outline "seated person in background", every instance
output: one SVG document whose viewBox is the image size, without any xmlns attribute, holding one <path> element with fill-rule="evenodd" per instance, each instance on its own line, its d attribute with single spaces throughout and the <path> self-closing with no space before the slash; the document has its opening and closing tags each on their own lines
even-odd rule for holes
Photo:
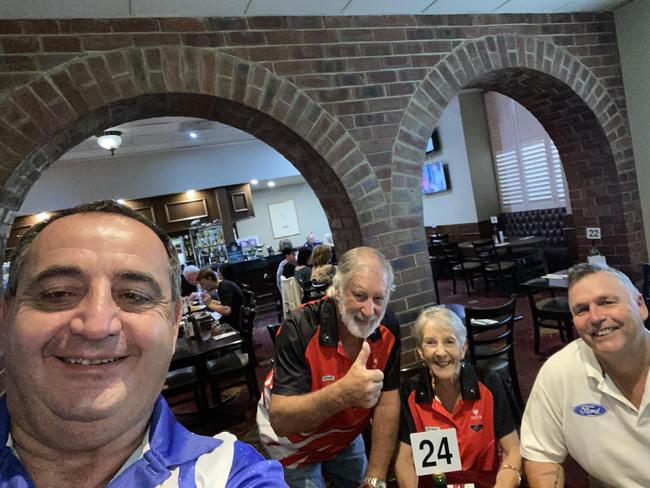
<svg viewBox="0 0 650 488">
<path fill-rule="evenodd" d="M 327 297 L 300 307 L 287 315 L 275 341 L 275 366 L 265 383 L 265 390 L 258 406 L 257 421 L 261 439 L 270 456 L 280 460 L 284 466 L 286 482 L 292 487 L 324 487 L 323 472 L 327 473 L 333 487 L 386 487 L 385 481 L 396 440 L 399 418 L 399 326 L 394 315 L 386 311 L 394 279 L 391 264 L 377 251 L 365 246 L 348 251 L 344 256 Z M 371 454 L 367 461 L 362 434 L 372 417 L 373 424 Z"/>
<path fill-rule="evenodd" d="M 311 261 L 312 249 L 305 247 L 299 248 L 297 259 L 297 265 L 295 269 L 294 275 L 296 279 L 302 288 L 304 288 L 306 283 L 311 282 L 311 273 L 312 269 L 311 265 Z"/>
<path fill-rule="evenodd" d="M 192 434 L 178 423 L 160 393 L 174 351 L 182 310 L 180 296 L 180 268 L 176 251 L 170 239 L 152 223 L 129 208 L 107 200 L 69 209 L 28 229 L 14 250 L 0 328 L 0 342 L 5 352 L 6 391 L 0 400 L 0 487 L 168 488 L 192 486 L 238 488 L 284 486 L 280 464 L 266 461 L 252 448 L 225 432 L 213 438 Z"/>
<path fill-rule="evenodd" d="M 197 277 L 199 272 L 199 268 L 193 265 L 188 265 L 183 268 L 181 286 L 182 284 L 181 293 L 181 297 L 190 297 L 190 299 L 194 299 L 198 298 L 197 287 L 198 282 Z"/>
<path fill-rule="evenodd" d="M 290 247 L 288 248 L 293 248 L 293 245 L 291 240 L 287 238 L 283 239 L 282 238 L 279 242 L 278 249 L 281 253 L 285 248 Z"/>
<path fill-rule="evenodd" d="M 323 284 L 330 284 L 336 271 L 336 267 L 330 264 L 332 256 L 332 247 L 325 245 L 320 245 L 315 247 L 312 253 L 312 269 L 311 278 L 314 283 Z"/>
<path fill-rule="evenodd" d="M 283 270 L 283 274 L 281 277 L 281 293 L 283 308 L 283 314 L 287 314 L 287 313 L 302 304 L 303 291 L 294 274 L 296 266 L 292 263 L 287 263 Z"/>
<path fill-rule="evenodd" d="M 464 361 L 467 345 L 466 328 L 457 315 L 451 311 L 441 307 L 431 307 L 422 312 L 413 326 L 417 352 L 425 364 L 420 377 L 403 387 L 399 446 L 395 467 L 396 477 L 401 488 L 416 488 L 418 484 L 409 435 L 415 432 L 422 432 L 430 428 L 456 428 L 463 471 L 447 473 L 447 483 L 476 483 L 478 488 L 513 488 L 519 486 L 521 459 L 519 451 L 519 441 L 501 378 L 490 372 L 480 381 L 474 367 Z"/>
<path fill-rule="evenodd" d="M 289 247 L 282 248 L 283 260 L 279 263 L 276 275 L 276 283 L 277 287 L 281 292 L 281 277 L 283 274 L 283 269 L 287 263 L 292 263 L 295 267 L 296 261 L 296 252 L 293 248 Z"/>
<path fill-rule="evenodd" d="M 200 269 L 198 276 L 198 281 L 204 291 L 202 297 L 204 302 L 208 309 L 221 314 L 220 323 L 227 323 L 237 330 L 240 330 L 240 309 L 245 300 L 242 290 L 237 283 L 222 278 L 221 271 L 218 273 L 209 268 Z M 225 264 L 221 268 L 229 268 L 229 265 Z M 224 271 L 227 275 L 229 271 Z"/>
<path fill-rule="evenodd" d="M 549 358 L 539 372 L 526 406 L 521 429 L 522 441 L 521 450 L 529 483 L 535 487 L 564 487 L 564 478 L 562 465 L 568 453 L 592 478 L 591 487 L 650 488 L 650 470 L 648 463 L 650 447 L 650 332 L 643 325 L 649 313 L 642 296 L 626 275 L 611 267 L 583 263 L 570 268 L 568 280 L 568 299 L 574 325 L 580 337 Z"/>
<path fill-rule="evenodd" d="M 303 246 L 303 247 L 308 249 L 313 250 L 314 247 L 320 244 L 320 243 L 316 241 L 315 236 L 310 232 L 306 237 L 306 241 Z"/>
</svg>

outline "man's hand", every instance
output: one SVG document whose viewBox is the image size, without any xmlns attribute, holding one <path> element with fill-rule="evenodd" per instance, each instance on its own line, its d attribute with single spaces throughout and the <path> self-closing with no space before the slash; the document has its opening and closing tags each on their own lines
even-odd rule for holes
<svg viewBox="0 0 650 488">
<path fill-rule="evenodd" d="M 339 382 L 339 386 L 343 396 L 352 407 L 371 408 L 377 404 L 383 385 L 383 372 L 379 370 L 366 368 L 366 363 L 370 355 L 370 346 L 365 340 L 356 359 L 347 373 Z"/>
</svg>

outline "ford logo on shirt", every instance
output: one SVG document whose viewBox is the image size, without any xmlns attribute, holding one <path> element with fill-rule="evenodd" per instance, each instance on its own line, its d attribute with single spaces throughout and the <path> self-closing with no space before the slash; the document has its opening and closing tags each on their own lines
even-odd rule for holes
<svg viewBox="0 0 650 488">
<path fill-rule="evenodd" d="M 581 404 L 574 407 L 574 412 L 580 416 L 591 417 L 599 416 L 603 415 L 607 412 L 607 408 L 601 405 L 597 404 L 589 403 Z"/>
</svg>

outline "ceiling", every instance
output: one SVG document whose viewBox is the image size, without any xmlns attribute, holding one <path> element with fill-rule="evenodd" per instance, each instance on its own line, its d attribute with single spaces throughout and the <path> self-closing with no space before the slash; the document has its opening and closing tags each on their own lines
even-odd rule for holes
<svg viewBox="0 0 650 488">
<path fill-rule="evenodd" d="M 122 144 L 115 152 L 115 156 L 121 156 L 145 153 L 189 149 L 196 147 L 216 146 L 228 144 L 238 144 L 255 142 L 259 140 L 248 133 L 227 125 L 212 121 L 201 119 L 182 117 L 158 117 L 129 122 L 110 129 L 122 131 Z M 110 158 L 110 153 L 97 145 L 97 136 L 92 136 L 63 155 L 58 161 L 67 161 L 85 159 Z"/>
<path fill-rule="evenodd" d="M 318 0 L 109 0 L 1 0 L 0 5 L 0 18 L 115 18 L 181 16 L 185 17 L 220 16 L 277 16 L 338 15 L 446 14 L 489 13 L 542 13 L 596 11 L 611 11 L 632 0 L 330 0 L 326 1 Z"/>
</svg>

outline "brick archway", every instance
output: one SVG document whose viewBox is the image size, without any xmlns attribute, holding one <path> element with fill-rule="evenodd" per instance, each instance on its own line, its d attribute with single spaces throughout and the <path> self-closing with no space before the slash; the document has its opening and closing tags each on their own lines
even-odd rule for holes
<svg viewBox="0 0 650 488">
<path fill-rule="evenodd" d="M 8 132 L 13 150 L 0 154 L 5 181 L 0 193 L 1 220 L 4 224 L 3 235 L 7 236 L 15 214 L 28 191 L 44 170 L 70 148 L 103 129 L 136 119 L 169 115 L 199 117 L 219 121 L 247 131 L 273 147 L 294 164 L 313 189 L 326 213 L 337 247 L 346 250 L 374 237 L 374 230 L 359 221 L 358 216 L 386 205 L 386 199 L 372 169 L 345 128 L 316 102 L 286 79 L 280 78 L 257 63 L 205 48 L 170 46 L 153 48 L 131 48 L 84 56 L 65 63 L 19 89 L 0 102 L 0 109 L 12 125 L 1 127 Z"/>
<path fill-rule="evenodd" d="M 587 226 L 601 226 L 603 238 L 599 246 L 611 264 L 629 273 L 638 274 L 637 265 L 646 259 L 645 240 L 629 130 L 626 119 L 622 87 L 607 87 L 593 74 L 592 70 L 566 49 L 541 39 L 512 34 L 487 36 L 463 42 L 433 67 L 418 88 L 405 112 L 394 148 L 392 187 L 394 192 L 407 189 L 403 184 L 410 177 L 418 177 L 419 168 L 411 162 L 421 160 L 427 137 L 435 126 L 450 99 L 465 87 L 496 91 L 515 99 L 535 115 L 553 139 L 559 151 L 567 180 L 577 234 L 579 256 L 584 260 L 589 248 L 583 229 Z"/>
</svg>

